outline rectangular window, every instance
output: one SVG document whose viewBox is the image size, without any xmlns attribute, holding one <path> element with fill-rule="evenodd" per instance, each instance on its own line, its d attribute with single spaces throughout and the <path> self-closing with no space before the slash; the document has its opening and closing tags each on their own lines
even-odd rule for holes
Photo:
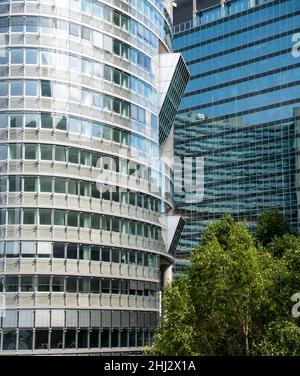
<svg viewBox="0 0 300 376">
<path fill-rule="evenodd" d="M 4 81 L 3 81 L 1 82 L 0 83 L 0 97 L 7 97 L 8 93 L 8 83 Z"/>
<path fill-rule="evenodd" d="M 53 248 L 53 258 L 65 258 L 64 249 L 64 244 L 62 243 L 54 243 Z"/>
<path fill-rule="evenodd" d="M 65 179 L 63 178 L 55 178 L 54 191 L 55 193 L 59 193 L 64 194 L 66 193 L 65 184 Z"/>
<path fill-rule="evenodd" d="M 101 250 L 99 246 L 92 246 L 91 249 L 91 260 L 94 261 L 100 261 L 100 254 Z"/>
<path fill-rule="evenodd" d="M 52 224 L 51 219 L 51 211 L 50 211 L 47 209 L 39 209 L 39 224 L 42 225 L 50 225 Z"/>
<path fill-rule="evenodd" d="M 51 81 L 50 83 L 50 81 L 42 80 L 41 83 L 41 96 L 44 97 L 52 97 Z"/>
<path fill-rule="evenodd" d="M 44 192 L 51 193 L 52 191 L 52 178 L 50 177 L 40 177 L 40 192 Z"/>
<path fill-rule="evenodd" d="M 68 182 L 68 194 L 73 195 L 78 195 L 78 181 L 76 180 L 70 179 Z"/>
<path fill-rule="evenodd" d="M 5 291 L 8 292 L 18 292 L 18 277 L 16 276 L 6 276 L 5 279 Z"/>
<path fill-rule="evenodd" d="M 14 48 L 16 49 L 11 49 L 11 64 L 23 64 L 23 49 L 21 48 Z"/>
<path fill-rule="evenodd" d="M 101 282 L 101 291 L 102 293 L 106 293 L 109 294 L 110 292 L 110 280 L 108 279 L 102 279 Z"/>
<path fill-rule="evenodd" d="M 78 250 L 77 249 L 77 245 L 75 244 L 68 244 L 67 247 L 67 259 L 78 259 L 78 253 L 77 255 Z"/>
<path fill-rule="evenodd" d="M 73 36 L 78 37 L 80 36 L 80 26 L 76 24 L 72 23 L 70 23 L 69 26 L 69 34 Z"/>
<path fill-rule="evenodd" d="M 76 212 L 70 211 L 68 214 L 68 226 L 73 227 L 78 227 L 78 216 Z"/>
<path fill-rule="evenodd" d="M 65 147 L 61 146 L 55 146 L 55 161 L 64 162 L 66 162 L 66 151 Z"/>
<path fill-rule="evenodd" d="M 54 210 L 54 225 L 59 226 L 65 226 L 65 212 L 62 210 Z"/>
<path fill-rule="evenodd" d="M 90 260 L 90 247 L 86 245 L 80 245 L 79 250 L 79 259 L 82 260 Z"/>
<path fill-rule="evenodd" d="M 71 163 L 78 164 L 79 158 L 79 153 L 77 149 L 70 148 L 69 151 L 69 163 Z"/>
<path fill-rule="evenodd" d="M 41 127 L 43 128 L 52 129 L 53 127 L 53 120 L 51 114 L 42 113 L 41 116 Z"/>
<path fill-rule="evenodd" d="M 36 224 L 36 213 L 35 209 L 23 209 L 23 224 L 26 225 L 32 225 Z"/>
<path fill-rule="evenodd" d="M 26 114 L 25 117 L 25 127 L 30 128 L 37 128 L 38 126 L 39 116 L 36 114 Z"/>
<path fill-rule="evenodd" d="M 107 247 L 103 247 L 102 250 L 102 261 L 105 262 L 110 262 L 111 260 L 111 249 Z"/>
<path fill-rule="evenodd" d="M 26 48 L 26 64 L 35 65 L 39 64 L 38 63 L 38 49 Z"/>
<path fill-rule="evenodd" d="M 58 276 L 53 276 L 52 283 L 52 291 L 55 292 L 64 292 L 64 277 Z"/>
<path fill-rule="evenodd" d="M 30 160 L 36 160 L 37 158 L 37 145 L 33 144 L 25 144 L 25 159 Z"/>
<path fill-rule="evenodd" d="M 50 291 L 50 277 L 48 276 L 38 276 L 37 283 L 37 291 L 43 292 L 47 292 Z"/>
<path fill-rule="evenodd" d="M 28 96 L 38 96 L 38 82 L 36 81 L 30 80 L 26 80 L 25 83 L 25 95 Z"/>
<path fill-rule="evenodd" d="M 23 81 L 21 80 L 13 80 L 15 81 L 11 81 L 10 86 L 10 95 L 13 96 L 23 96 Z"/>
<path fill-rule="evenodd" d="M 31 276 L 21 276 L 21 292 L 30 292 L 34 291 L 33 277 Z"/>
<path fill-rule="evenodd" d="M 37 179 L 35 177 L 27 176 L 29 177 L 24 177 L 24 191 L 27 192 L 36 192 L 37 190 Z"/>
<path fill-rule="evenodd" d="M 66 291 L 69 293 L 77 293 L 77 278 L 75 277 L 68 277 L 66 281 Z"/>
<path fill-rule="evenodd" d="M 10 176 L 8 177 L 9 187 L 9 192 L 20 192 L 21 190 L 21 177 L 19 176 Z"/>
<path fill-rule="evenodd" d="M 9 258 L 15 258 L 20 256 L 20 246 L 19 242 L 11 241 L 13 242 L 7 242 L 6 245 L 6 257 Z M 19 222 L 20 224 L 20 221 Z"/>
<path fill-rule="evenodd" d="M 7 209 L 8 218 L 7 219 L 7 224 L 10 225 L 17 225 L 21 224 L 21 214 L 20 209 Z"/>
<path fill-rule="evenodd" d="M 40 145 L 41 156 L 41 160 L 45 160 L 52 161 L 53 159 L 52 151 L 53 149 L 52 145 Z"/>
</svg>

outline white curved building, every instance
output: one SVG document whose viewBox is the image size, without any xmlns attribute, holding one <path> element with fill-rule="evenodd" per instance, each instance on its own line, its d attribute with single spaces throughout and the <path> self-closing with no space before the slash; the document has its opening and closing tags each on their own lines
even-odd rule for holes
<svg viewBox="0 0 300 376">
<path fill-rule="evenodd" d="M 137 353 L 145 346 L 150 346 L 159 317 L 161 287 L 169 278 L 180 222 L 166 216 L 172 213 L 172 127 L 175 114 L 188 78 L 188 72 L 180 55 L 171 53 L 171 1 L 153 0 L 10 0 L 0 0 L 0 287 L 2 310 L 0 321 L 0 354 L 118 354 L 126 352 Z"/>
</svg>

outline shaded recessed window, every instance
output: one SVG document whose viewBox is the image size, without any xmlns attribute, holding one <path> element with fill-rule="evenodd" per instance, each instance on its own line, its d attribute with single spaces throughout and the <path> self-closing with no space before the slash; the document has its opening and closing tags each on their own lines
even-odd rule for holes
<svg viewBox="0 0 300 376">
<path fill-rule="evenodd" d="M 41 126 L 42 128 L 46 128 L 50 129 L 53 128 L 53 120 L 51 114 L 47 114 L 43 113 L 41 115 Z"/>
<path fill-rule="evenodd" d="M 19 338 L 18 349 L 21 350 L 32 350 L 33 342 L 33 332 L 32 330 L 24 329 L 20 329 L 19 332 Z"/>
<path fill-rule="evenodd" d="M 28 225 L 36 224 L 36 216 L 35 209 L 23 209 L 23 224 L 25 225 L 29 224 Z"/>
<path fill-rule="evenodd" d="M 40 349 L 47 350 L 48 348 L 48 330 L 45 330 L 37 329 L 35 333 L 35 349 Z"/>
<path fill-rule="evenodd" d="M 41 83 L 41 95 L 44 97 L 52 97 L 51 83 L 50 81 L 42 80 Z"/>
<path fill-rule="evenodd" d="M 39 209 L 39 221 L 40 225 L 51 225 L 51 212 L 47 209 Z"/>
<path fill-rule="evenodd" d="M 54 276 L 52 280 L 52 291 L 55 292 L 64 292 L 64 277 L 56 276 Z"/>
<path fill-rule="evenodd" d="M 63 347 L 63 330 L 52 329 L 51 332 L 51 349 L 62 349 Z"/>
<path fill-rule="evenodd" d="M 64 252 L 64 248 L 65 248 L 63 243 L 54 243 L 53 248 L 53 258 L 63 258 L 65 257 Z"/>
</svg>

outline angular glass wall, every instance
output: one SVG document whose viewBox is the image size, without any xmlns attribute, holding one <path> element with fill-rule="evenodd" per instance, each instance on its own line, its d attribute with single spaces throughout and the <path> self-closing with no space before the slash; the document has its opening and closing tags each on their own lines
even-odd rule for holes
<svg viewBox="0 0 300 376">
<path fill-rule="evenodd" d="M 196 26 L 176 26 L 174 40 L 176 51 L 182 53 L 190 70 L 191 78 L 182 100 L 175 127 L 175 153 L 191 167 L 185 171 L 184 184 L 191 184 L 192 189 L 181 190 L 176 197 L 178 211 L 185 219 L 186 223 L 177 252 L 176 270 L 184 269 L 190 252 L 199 241 L 204 230 L 208 224 L 226 214 L 230 214 L 252 228 L 259 214 L 266 209 L 277 208 L 287 216 L 293 231 L 299 232 L 299 223 L 297 194 L 298 174 L 296 159 L 298 145 L 295 122 L 298 118 L 294 111 L 300 104 L 299 90 L 300 64 L 298 46 L 299 37 L 300 3 L 296 0 L 257 0 L 235 0 L 203 10 L 198 14 Z"/>
</svg>

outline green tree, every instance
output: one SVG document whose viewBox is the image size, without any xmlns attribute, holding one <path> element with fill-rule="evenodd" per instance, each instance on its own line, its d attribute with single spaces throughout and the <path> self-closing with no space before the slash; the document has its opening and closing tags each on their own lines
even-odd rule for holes
<svg viewBox="0 0 300 376">
<path fill-rule="evenodd" d="M 257 354 L 272 355 L 287 355 L 291 352 L 300 355 L 300 343 L 299 330 L 296 320 L 291 317 L 291 297 L 300 287 L 300 243 L 298 237 L 286 235 L 282 238 L 274 238 L 268 249 L 256 243 L 254 237 L 245 226 L 237 223 L 229 216 L 208 226 L 201 243 L 191 256 L 191 264 L 186 274 L 169 285 L 164 293 L 163 305 L 164 315 L 161 326 L 156 333 L 156 339 L 152 350 L 152 354 L 169 355 L 253 355 Z M 273 257 L 277 251 L 282 257 Z M 290 245 L 284 251 L 285 244 Z"/>
<path fill-rule="evenodd" d="M 263 245 L 267 245 L 269 243 L 273 240 L 275 236 L 280 237 L 286 234 L 290 233 L 289 225 L 284 215 L 274 208 L 273 210 L 265 211 L 262 213 L 258 219 L 256 233 L 257 240 Z"/>
</svg>

